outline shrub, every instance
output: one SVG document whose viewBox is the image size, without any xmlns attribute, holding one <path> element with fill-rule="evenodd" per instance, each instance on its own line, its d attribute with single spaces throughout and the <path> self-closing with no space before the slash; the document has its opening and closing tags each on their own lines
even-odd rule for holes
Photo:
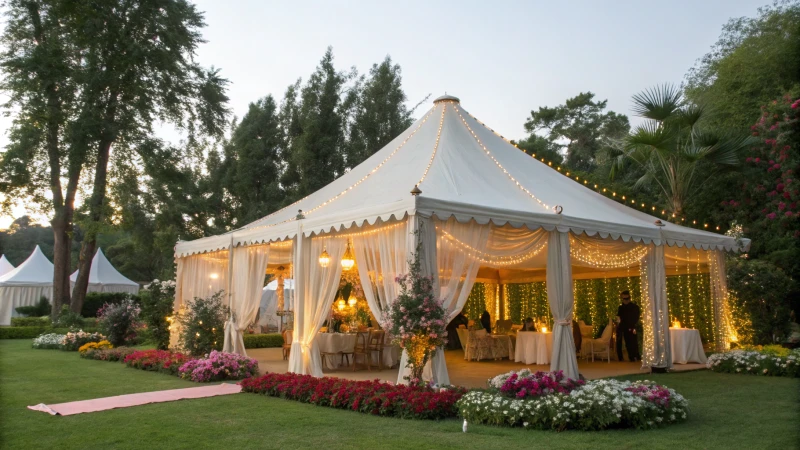
<svg viewBox="0 0 800 450">
<path fill-rule="evenodd" d="M 81 330 L 80 331 L 67 333 L 65 337 L 62 349 L 68 351 L 76 351 L 85 344 L 91 342 L 97 342 L 105 340 L 105 336 L 96 332 L 88 332 Z"/>
<path fill-rule="evenodd" d="M 43 334 L 33 339 L 32 347 L 35 349 L 62 349 L 65 338 L 65 334 L 49 333 L 47 334 Z"/>
<path fill-rule="evenodd" d="M 187 362 L 180 367 L 179 374 L 182 378 L 191 380 L 197 382 L 219 381 L 232 379 L 237 380 L 255 376 L 258 374 L 258 362 L 254 359 L 242 356 L 236 354 L 212 351 L 206 358 L 194 359 Z"/>
<path fill-rule="evenodd" d="M 107 336 L 112 345 L 119 346 L 134 342 L 137 336 L 137 330 L 142 327 L 139 317 L 141 309 L 138 305 L 132 298 L 128 297 L 120 303 L 106 304 L 98 311 L 98 323 L 100 327 Z"/>
<path fill-rule="evenodd" d="M 47 316 L 43 317 L 11 317 L 11 326 L 16 327 L 46 327 L 51 325 L 50 318 Z"/>
<path fill-rule="evenodd" d="M 281 334 L 277 333 L 271 333 L 269 334 L 245 334 L 243 337 L 245 348 L 251 349 L 260 348 L 278 348 L 283 346 L 283 338 Z"/>
<path fill-rule="evenodd" d="M 80 313 L 83 317 L 90 318 L 96 318 L 100 309 L 106 304 L 116 304 L 121 302 L 127 298 L 132 298 L 137 303 L 139 303 L 139 296 L 127 293 L 110 293 L 90 292 L 87 293 Z"/>
<path fill-rule="evenodd" d="M 90 350 L 109 349 L 113 347 L 111 343 L 107 340 L 103 340 L 98 342 L 89 342 L 79 347 L 78 351 L 82 356 L 86 352 Z"/>
<path fill-rule="evenodd" d="M 713 371 L 721 373 L 746 374 L 769 376 L 800 377 L 800 349 L 793 350 L 784 356 L 777 356 L 772 348 L 766 351 L 742 350 L 734 350 L 710 355 L 707 362 L 707 367 Z"/>
<path fill-rule="evenodd" d="M 124 363 L 129 367 L 150 371 L 156 371 L 173 375 L 177 375 L 180 367 L 193 358 L 182 353 L 173 352 L 162 350 L 144 350 L 133 352 L 124 357 Z"/>
<path fill-rule="evenodd" d="M 151 284 L 145 286 L 145 290 L 140 293 L 140 300 L 142 308 L 141 318 L 146 325 L 152 339 L 158 349 L 166 350 L 169 346 L 170 338 L 170 324 L 166 319 L 173 314 L 173 309 L 175 293 L 175 282 L 154 280 Z"/>
<path fill-rule="evenodd" d="M 118 362 L 122 362 L 125 357 L 136 351 L 135 349 L 127 347 L 116 347 L 118 348 L 96 349 L 89 349 L 79 355 L 82 357 L 88 359 Z"/>
<path fill-rule="evenodd" d="M 246 379 L 240 382 L 243 391 L 294 400 L 301 402 L 377 415 L 403 418 L 430 419 L 436 420 L 455 417 L 457 412 L 456 403 L 467 390 L 460 388 L 442 388 L 436 389 L 421 385 L 408 386 L 404 385 L 395 385 L 378 381 L 357 381 L 328 377 L 318 378 L 308 375 L 268 373 L 260 377 Z"/>
<path fill-rule="evenodd" d="M 21 306 L 14 309 L 19 314 L 21 314 L 30 317 L 34 317 L 49 316 L 51 312 L 51 306 L 49 301 L 46 296 L 41 296 L 38 303 L 35 305 Z"/>
<path fill-rule="evenodd" d="M 60 313 L 57 319 L 53 324 L 54 327 L 73 328 L 80 328 L 84 325 L 83 317 L 79 314 L 71 311 L 69 305 L 63 305 Z"/>
<path fill-rule="evenodd" d="M 600 430 L 610 428 L 630 428 L 645 429 L 685 420 L 688 412 L 688 401 L 673 390 L 649 381 L 628 382 L 611 379 L 591 380 L 567 393 L 555 392 L 534 397 L 510 398 L 496 389 L 469 391 L 457 403 L 459 414 L 467 422 L 538 429 L 564 430 L 568 429 L 587 430 Z"/>
<path fill-rule="evenodd" d="M 201 356 L 209 353 L 213 350 L 221 350 L 224 339 L 224 323 L 229 309 L 222 304 L 222 290 L 207 298 L 197 298 L 188 302 L 188 306 L 182 313 L 178 314 L 178 322 L 180 324 L 179 347 L 194 356 Z"/>
</svg>

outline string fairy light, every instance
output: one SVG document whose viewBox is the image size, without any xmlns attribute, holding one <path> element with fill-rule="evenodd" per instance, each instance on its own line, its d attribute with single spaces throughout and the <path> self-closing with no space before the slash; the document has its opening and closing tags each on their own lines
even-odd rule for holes
<svg viewBox="0 0 800 450">
<path fill-rule="evenodd" d="M 594 268 L 603 269 L 611 269 L 628 267 L 635 264 L 643 258 L 648 253 L 648 247 L 644 246 L 639 246 L 619 254 L 609 254 L 603 251 L 596 245 L 580 241 L 570 236 L 570 253 L 572 257 Z"/>
<path fill-rule="evenodd" d="M 438 129 L 435 142 L 431 156 L 426 167 L 422 176 L 416 185 L 418 187 L 421 185 L 427 176 L 435 157 L 438 149 L 446 111 L 448 102 L 443 102 L 443 106 Z"/>
<path fill-rule="evenodd" d="M 547 245 L 547 240 L 542 239 L 540 243 L 535 247 L 527 252 L 519 255 L 509 256 L 496 256 L 481 250 L 475 248 L 458 239 L 450 233 L 438 226 L 436 228 L 444 239 L 442 242 L 449 244 L 471 258 L 487 265 L 498 266 L 510 266 L 520 264 L 538 255 Z"/>
<path fill-rule="evenodd" d="M 328 234 L 320 235 L 315 238 L 319 239 L 331 239 L 350 238 L 354 237 L 371 235 L 387 231 L 401 227 L 407 226 L 406 222 L 398 222 L 393 224 L 384 226 L 377 228 L 363 231 L 346 233 L 340 234 Z"/>
<path fill-rule="evenodd" d="M 526 188 L 512 175 L 508 171 L 494 156 L 484 144 L 468 124 L 461 113 L 457 105 L 454 104 L 453 107 L 458 114 L 462 122 L 478 144 L 495 164 L 499 168 L 503 171 L 503 173 L 523 191 L 540 205 L 547 210 L 553 209 L 534 194 Z"/>
</svg>

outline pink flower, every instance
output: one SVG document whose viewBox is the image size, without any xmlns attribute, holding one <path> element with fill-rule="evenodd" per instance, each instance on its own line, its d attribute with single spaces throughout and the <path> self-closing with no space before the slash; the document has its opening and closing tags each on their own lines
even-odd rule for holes
<svg viewBox="0 0 800 450">
<path fill-rule="evenodd" d="M 775 218 L 777 217 L 776 213 L 773 212 L 768 214 L 767 215 L 766 217 L 771 220 L 777 219 Z"/>
</svg>

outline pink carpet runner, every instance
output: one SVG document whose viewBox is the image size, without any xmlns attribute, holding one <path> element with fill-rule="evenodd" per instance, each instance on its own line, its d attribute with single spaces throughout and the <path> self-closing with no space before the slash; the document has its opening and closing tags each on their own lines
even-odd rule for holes
<svg viewBox="0 0 800 450">
<path fill-rule="evenodd" d="M 52 415 L 69 415 L 142 405 L 153 403 L 167 402 L 184 399 L 192 399 L 234 394 L 241 392 L 241 385 L 224 383 L 222 384 L 188 388 L 139 393 L 72 402 L 49 405 L 41 404 L 26 407 L 32 410 L 46 412 Z"/>
</svg>

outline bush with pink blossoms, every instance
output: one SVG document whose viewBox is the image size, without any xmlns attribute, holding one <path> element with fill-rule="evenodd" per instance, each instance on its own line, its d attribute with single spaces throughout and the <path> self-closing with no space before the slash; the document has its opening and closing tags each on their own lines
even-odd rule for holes
<svg viewBox="0 0 800 450">
<path fill-rule="evenodd" d="M 228 380 L 237 380 L 255 376 L 258 374 L 258 364 L 255 359 L 235 354 L 215 351 L 211 351 L 205 358 L 191 360 L 182 365 L 179 370 L 179 374 L 181 378 L 188 379 L 197 382 L 204 382 Z"/>
<path fill-rule="evenodd" d="M 567 394 L 576 388 L 585 384 L 583 380 L 575 380 L 564 376 L 562 371 L 552 372 L 541 372 L 543 371 L 532 372 L 524 368 L 521 372 L 511 372 L 496 377 L 490 381 L 490 385 L 495 386 L 499 385 L 499 391 L 506 396 L 516 398 L 526 398 L 535 397 L 557 393 Z"/>
</svg>

